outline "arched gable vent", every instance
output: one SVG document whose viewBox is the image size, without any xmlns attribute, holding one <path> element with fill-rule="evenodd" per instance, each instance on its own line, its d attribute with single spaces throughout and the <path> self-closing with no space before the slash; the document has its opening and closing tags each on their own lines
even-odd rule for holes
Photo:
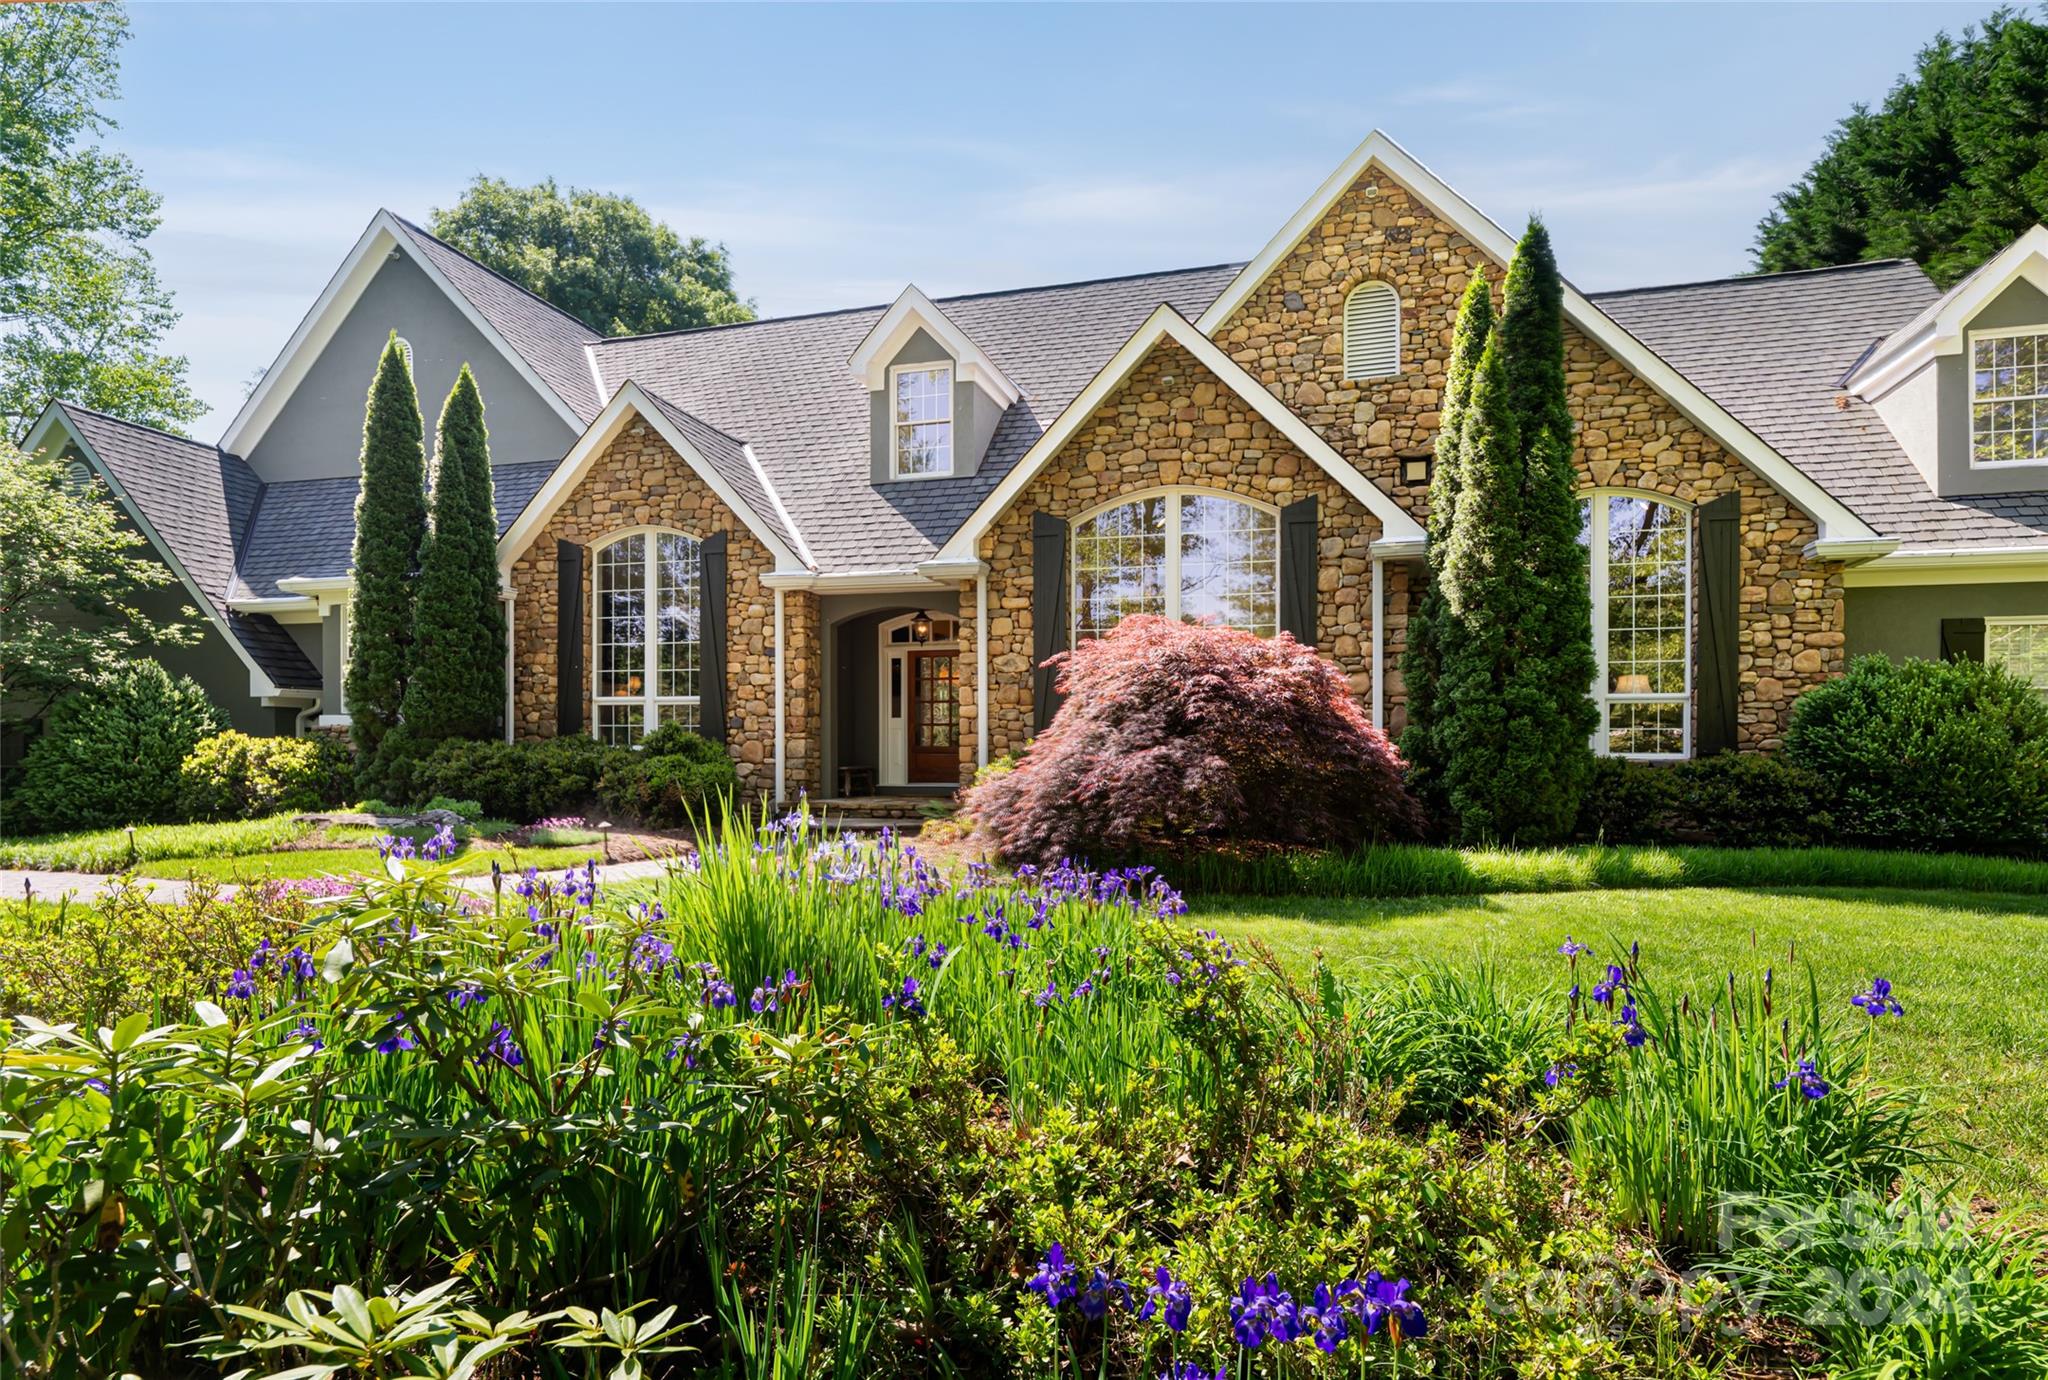
<svg viewBox="0 0 2048 1380">
<path fill-rule="evenodd" d="M 1346 297 L 1344 313 L 1344 374 L 1347 379 L 1368 379 L 1397 375 L 1400 367 L 1400 300 L 1395 289 L 1384 282 L 1365 282 Z"/>
</svg>

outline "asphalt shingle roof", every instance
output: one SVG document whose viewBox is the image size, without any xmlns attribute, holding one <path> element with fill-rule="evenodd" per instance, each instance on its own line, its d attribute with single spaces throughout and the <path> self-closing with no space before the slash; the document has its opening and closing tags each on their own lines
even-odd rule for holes
<svg viewBox="0 0 2048 1380">
<path fill-rule="evenodd" d="M 265 487 L 244 543 L 234 595 L 238 598 L 270 598 L 289 594 L 276 585 L 280 578 L 337 579 L 349 574 L 354 536 L 354 510 L 360 482 L 354 476 L 273 482 Z M 557 466 L 552 462 L 494 465 L 493 469 L 494 505 L 500 537 Z"/>
<path fill-rule="evenodd" d="M 969 477 L 873 485 L 870 481 L 868 393 L 846 362 L 888 307 L 880 306 L 662 335 L 608 340 L 595 347 L 607 390 L 629 380 L 722 432 L 747 442 L 824 572 L 899 569 L 929 558 L 1162 301 L 1192 319 L 1208 306 L 1237 273 L 1234 264 L 1082 283 L 942 299 L 936 303 L 1024 392 L 1001 419 L 977 473 Z"/>
<path fill-rule="evenodd" d="M 1937 497 L 1872 406 L 1844 394 L 1840 382 L 1870 347 L 1937 301 L 1939 291 L 1914 262 L 1893 261 L 1591 295 L 1599 306 L 1878 532 L 1901 541 L 1903 549 L 2017 545 L 2048 539 L 2048 493 Z"/>
<path fill-rule="evenodd" d="M 261 483 L 240 458 L 203 444 L 67 403 L 58 404 L 215 610 L 225 614 L 230 631 L 279 687 L 318 687 L 321 677 L 288 634 L 266 615 L 229 614 L 226 605 L 234 579 L 238 541 L 258 504 Z"/>
<path fill-rule="evenodd" d="M 785 520 L 763 473 L 748 456 L 745 443 L 729 435 L 650 390 L 648 394 L 665 418 L 674 426 L 740 496 L 757 517 L 795 554 L 804 549 Z"/>
<path fill-rule="evenodd" d="M 509 347 L 541 377 L 586 424 L 595 419 L 608 399 L 598 397 L 584 346 L 600 338 L 598 331 L 458 251 L 420 227 L 394 214 L 392 218 L 406 231 L 421 254 L 435 266 L 505 340 Z"/>
</svg>

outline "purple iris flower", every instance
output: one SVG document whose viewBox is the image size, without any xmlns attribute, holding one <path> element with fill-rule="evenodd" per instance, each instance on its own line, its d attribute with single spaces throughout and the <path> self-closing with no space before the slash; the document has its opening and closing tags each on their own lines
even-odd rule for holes
<svg viewBox="0 0 2048 1380">
<path fill-rule="evenodd" d="M 1574 959 L 1580 956 L 1591 952 L 1591 946 L 1579 943 L 1569 934 L 1564 942 L 1556 951 L 1569 959 Z"/>
<path fill-rule="evenodd" d="M 1191 1289 L 1185 1281 L 1175 1279 L 1166 1266 L 1158 1266 L 1154 1273 L 1154 1283 L 1148 1287 L 1146 1297 L 1138 1311 L 1139 1321 L 1148 1321 L 1157 1314 L 1172 1332 L 1181 1333 L 1186 1331 L 1193 1304 Z"/>
<path fill-rule="evenodd" d="M 526 1062 L 521 1048 L 508 1026 L 494 1021 L 482 1053 L 476 1060 L 480 1063 L 493 1058 L 506 1067 L 519 1067 Z"/>
<path fill-rule="evenodd" d="M 1551 1066 L 1545 1073 L 1544 1080 L 1547 1086 L 1553 1088 L 1568 1080 L 1577 1076 L 1579 1069 L 1575 1063 L 1565 1063 Z"/>
<path fill-rule="evenodd" d="M 459 848 L 452 825 L 442 824 L 420 851 L 427 862 L 438 862 L 453 855 Z"/>
<path fill-rule="evenodd" d="M 1348 1321 L 1342 1301 L 1328 1283 L 1318 1283 L 1315 1287 L 1309 1308 L 1300 1311 L 1301 1321 L 1310 1332 L 1317 1348 L 1327 1354 L 1334 1354 L 1349 1335 Z"/>
<path fill-rule="evenodd" d="M 238 1000 L 251 1000 L 255 995 L 255 985 L 251 972 L 245 968 L 237 968 L 232 974 L 225 988 L 225 997 Z"/>
<path fill-rule="evenodd" d="M 1615 1023 L 1624 1028 L 1624 1043 L 1631 1048 L 1638 1048 L 1646 1043 L 1647 1035 L 1640 1023 L 1637 1010 L 1632 1001 L 1626 1001 Z"/>
<path fill-rule="evenodd" d="M 404 1033 L 404 1021 L 395 1019 L 386 1028 L 376 1043 L 375 1048 L 378 1052 L 387 1054 L 417 1049 L 416 1042 Z"/>
<path fill-rule="evenodd" d="M 1044 1299 L 1048 1306 L 1056 1309 L 1074 1298 L 1080 1290 L 1075 1281 L 1077 1270 L 1068 1263 L 1062 1244 L 1055 1242 L 1049 1246 L 1041 1261 L 1039 1270 L 1027 1282 L 1027 1288 Z"/>
<path fill-rule="evenodd" d="M 311 1020 L 301 1019 L 292 1032 L 293 1037 L 310 1047 L 313 1052 L 319 1052 L 325 1048 L 324 1041 L 321 1037 L 317 1028 Z"/>
<path fill-rule="evenodd" d="M 1625 972 L 1620 966 L 1611 964 L 1606 968 L 1606 977 L 1593 987 L 1590 998 L 1595 1002 L 1604 1005 L 1611 1005 L 1618 991 L 1625 993 L 1627 985 Z"/>
<path fill-rule="evenodd" d="M 894 1009 L 900 1014 L 912 1017 L 922 1017 L 928 1013 L 920 995 L 921 987 L 914 977 L 907 976 L 902 979 L 901 989 L 884 994 L 882 1004 L 885 1009 Z"/>
<path fill-rule="evenodd" d="M 1157 1380 L 1226 1380 L 1227 1372 L 1227 1364 L 1219 1364 L 1213 1372 L 1192 1361 L 1187 1361 L 1173 1365 L 1159 1373 Z"/>
<path fill-rule="evenodd" d="M 1405 1296 L 1410 1286 L 1408 1279 L 1388 1280 L 1375 1270 L 1369 1272 L 1364 1282 L 1348 1281 L 1338 1291 L 1355 1299 L 1362 1316 L 1365 1331 L 1369 1336 L 1385 1326 L 1397 1344 L 1402 1338 L 1424 1336 L 1427 1331 L 1426 1317 L 1419 1305 Z"/>
<path fill-rule="evenodd" d="M 1781 1090 L 1796 1081 L 1802 1095 L 1809 1100 L 1818 1100 L 1826 1096 L 1830 1090 L 1830 1086 L 1818 1073 L 1815 1061 L 1809 1058 L 1803 1058 L 1798 1061 L 1796 1071 L 1775 1082 L 1773 1088 Z"/>
<path fill-rule="evenodd" d="M 1269 1272 L 1263 1281 L 1249 1278 L 1243 1281 L 1237 1296 L 1229 1302 L 1233 1333 L 1240 1345 L 1248 1349 L 1257 1348 L 1269 1339 L 1284 1343 L 1294 1341 L 1302 1335 L 1300 1320 L 1292 1296 L 1280 1288 L 1276 1276 Z"/>
<path fill-rule="evenodd" d="M 1078 1307 L 1083 1316 L 1092 1320 L 1098 1320 L 1106 1314 L 1112 1302 L 1129 1307 L 1131 1290 L 1125 1282 L 1109 1275 L 1098 1266 L 1093 1270 L 1087 1283 L 1078 1293 Z"/>
<path fill-rule="evenodd" d="M 1869 991 L 1850 997 L 1851 1004 L 1863 1010 L 1874 1019 L 1887 1015 L 1904 1016 L 1903 1006 L 1892 996 L 1892 983 L 1886 978 L 1874 977 Z"/>
</svg>

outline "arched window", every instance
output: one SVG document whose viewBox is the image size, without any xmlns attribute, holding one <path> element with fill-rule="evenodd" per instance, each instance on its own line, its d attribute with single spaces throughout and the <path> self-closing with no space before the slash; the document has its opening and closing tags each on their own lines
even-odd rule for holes
<svg viewBox="0 0 2048 1380">
<path fill-rule="evenodd" d="M 1346 297 L 1344 309 L 1344 376 L 1349 380 L 1391 377 L 1400 372 L 1400 300 L 1394 287 L 1382 282 L 1365 282 Z"/>
<path fill-rule="evenodd" d="M 1139 497 L 1099 511 L 1075 525 L 1072 542 L 1074 639 L 1105 635 L 1122 618 L 1139 612 L 1218 624 L 1272 637 L 1278 629 L 1278 512 L 1266 506 L 1209 491 L 1169 490 Z"/>
<path fill-rule="evenodd" d="M 701 567 L 698 541 L 678 532 L 652 531 L 626 534 L 596 552 L 593 591 L 595 732 L 608 743 L 631 745 L 660 724 L 679 721 L 694 732 L 698 728 L 701 654 Z"/>
<path fill-rule="evenodd" d="M 1594 645 L 1598 668 L 1593 694 L 1602 711 L 1594 750 L 1617 756 L 1671 758 L 1687 756 L 1690 747 L 1691 645 L 1691 582 L 1690 514 L 1685 508 L 1642 494 L 1596 493 L 1583 501 L 1581 539 L 1588 547 L 1591 571 Z"/>
</svg>

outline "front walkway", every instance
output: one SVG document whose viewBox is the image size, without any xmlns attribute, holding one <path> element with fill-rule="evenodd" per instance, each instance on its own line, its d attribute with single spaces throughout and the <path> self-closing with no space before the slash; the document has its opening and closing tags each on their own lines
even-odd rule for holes
<svg viewBox="0 0 2048 1380">
<path fill-rule="evenodd" d="M 28 899 L 52 904 L 67 896 L 84 903 L 94 902 L 124 880 L 119 874 L 0 869 L 0 903 Z M 601 885 L 660 878 L 666 865 L 665 860 L 651 859 L 597 866 L 596 873 Z M 167 904 L 182 904 L 188 897 L 193 884 L 186 880 L 164 879 L 137 876 L 127 879 L 129 885 L 145 890 L 152 901 Z M 492 884 L 488 873 L 458 879 L 457 884 L 468 890 L 489 893 Z M 239 889 L 231 884 L 221 884 L 217 889 L 219 895 L 230 895 Z"/>
</svg>

